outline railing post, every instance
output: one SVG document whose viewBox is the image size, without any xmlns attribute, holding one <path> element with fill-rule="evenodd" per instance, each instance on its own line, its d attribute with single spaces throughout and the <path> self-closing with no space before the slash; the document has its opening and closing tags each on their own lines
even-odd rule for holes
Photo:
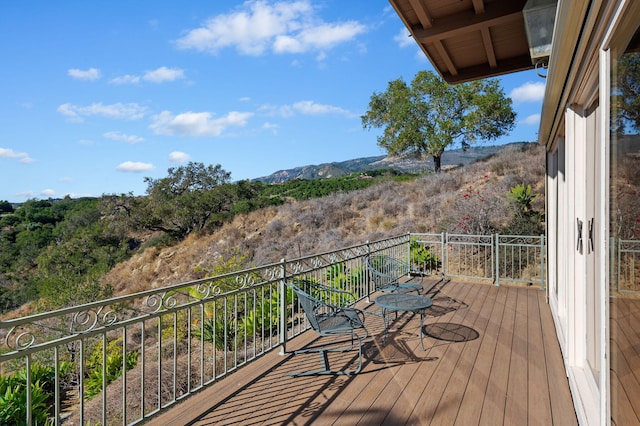
<svg viewBox="0 0 640 426">
<path fill-rule="evenodd" d="M 621 290 L 620 285 L 622 277 L 621 274 L 621 240 L 619 239 L 616 240 L 613 236 L 612 238 L 614 240 L 610 242 L 610 246 L 616 250 L 615 257 L 617 265 L 616 278 L 616 289 L 619 293 Z"/>
<path fill-rule="evenodd" d="M 367 303 L 371 303 L 370 297 L 371 291 L 371 280 L 370 275 L 368 270 L 365 265 L 365 279 L 366 293 L 366 297 L 365 299 Z M 371 255 L 371 251 L 369 239 L 365 242 L 366 246 L 366 258 L 367 258 Z"/>
<path fill-rule="evenodd" d="M 26 358 L 26 369 L 25 373 L 26 377 L 25 379 L 26 383 L 26 421 L 28 425 L 32 425 L 32 419 L 33 415 L 32 408 L 32 375 L 31 354 L 27 354 L 25 358 Z"/>
<path fill-rule="evenodd" d="M 283 257 L 281 260 L 281 266 L 279 286 L 280 294 L 280 322 L 279 326 L 280 332 L 280 348 L 279 355 L 286 355 L 287 330 L 286 329 L 287 319 L 286 294 L 287 296 L 286 277 L 286 261 Z"/>
<path fill-rule="evenodd" d="M 492 251 L 494 251 L 494 255 L 492 259 L 492 262 L 494 266 L 493 270 L 494 276 L 494 285 L 499 286 L 500 284 L 499 257 L 500 252 L 499 247 L 500 246 L 499 239 L 499 235 L 497 232 L 494 237 L 495 237 L 495 249 L 492 243 Z"/>
<path fill-rule="evenodd" d="M 546 288 L 546 274 L 545 270 L 546 258 L 546 251 L 545 246 L 546 248 L 545 235 L 543 234 L 540 235 L 541 265 L 541 290 L 545 290 Z"/>
<path fill-rule="evenodd" d="M 446 232 L 442 232 L 444 233 L 441 233 L 441 244 L 443 259 L 443 272 L 445 275 L 449 275 L 449 267 L 448 244 L 448 236 Z"/>
</svg>

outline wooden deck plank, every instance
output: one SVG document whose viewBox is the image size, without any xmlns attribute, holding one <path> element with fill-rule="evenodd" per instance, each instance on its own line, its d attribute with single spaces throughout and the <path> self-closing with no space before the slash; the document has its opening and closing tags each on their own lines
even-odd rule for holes
<svg viewBox="0 0 640 426">
<path fill-rule="evenodd" d="M 498 339 L 505 308 L 507 293 L 507 289 L 500 287 L 496 293 L 494 298 L 490 317 L 484 331 L 484 333 L 477 357 L 470 375 L 469 383 L 465 390 L 461 404 L 460 409 L 456 418 L 456 423 L 462 425 L 477 422 L 481 417 L 485 400 L 494 397 L 488 391 L 490 378 L 495 357 Z M 494 416 L 491 420 L 495 423 L 496 417 Z M 485 395 L 481 399 L 479 395 Z"/>
<path fill-rule="evenodd" d="M 528 347 L 527 361 L 528 371 L 528 424 L 534 424 L 538 423 L 547 425 L 552 424 L 551 405 L 549 398 L 549 392 L 547 372 L 542 333 L 542 328 L 539 308 L 538 297 L 544 294 L 542 291 L 528 291 L 528 314 L 527 318 L 528 330 L 528 337 L 527 341 Z"/>
<path fill-rule="evenodd" d="M 402 316 L 391 326 L 395 329 L 400 326 L 399 322 L 412 318 L 415 329 L 405 326 L 402 333 L 392 332 L 384 349 L 390 348 L 394 351 L 405 354 L 406 363 L 394 376 L 392 380 L 382 379 L 382 383 L 387 383 L 384 387 L 377 391 L 377 396 L 368 408 L 357 405 L 357 400 L 349 407 L 348 412 L 361 413 L 358 418 L 349 417 L 349 421 L 355 421 L 365 424 L 379 424 L 385 422 L 392 424 L 397 424 L 402 421 L 402 416 L 410 414 L 416 404 L 408 404 L 406 412 L 392 410 L 393 406 L 398 400 L 412 394 L 406 390 L 407 385 L 413 377 L 423 359 L 431 358 L 426 352 L 422 352 L 418 338 L 419 334 L 418 322 L 414 316 L 407 314 Z M 380 383 L 380 377 L 376 377 L 375 381 Z M 425 345 L 427 345 L 428 338 L 425 338 Z M 374 396 L 376 391 L 370 390 Z M 438 304 L 438 298 L 433 303 Z M 414 336 L 406 337 L 408 333 Z M 423 380 L 419 380 L 421 387 Z M 338 424 L 347 424 L 340 421 Z M 432 293 L 427 295 L 433 297 Z M 393 415 L 389 416 L 392 411 Z"/>
<path fill-rule="evenodd" d="M 387 344 L 383 346 L 380 339 L 382 321 L 375 317 L 366 323 L 373 336 L 365 342 L 363 371 L 355 376 L 288 377 L 288 372 L 318 367 L 317 355 L 281 356 L 274 352 L 266 355 L 150 420 L 149 425 L 265 425 L 288 424 L 298 425 L 409 424 L 509 424 L 542 423 L 536 413 L 527 412 L 541 403 L 526 393 L 533 385 L 528 377 L 531 370 L 536 383 L 548 394 L 552 424 L 577 424 L 549 307 L 538 290 L 462 282 L 451 282 L 444 286 L 439 296 L 452 303 L 458 301 L 456 308 L 448 309 L 443 305 L 436 316 L 425 319 L 426 331 L 444 330 L 451 325 L 463 326 L 478 333 L 477 339 L 464 342 L 439 340 L 432 336 L 425 337 L 426 351 L 422 351 L 418 337 L 419 319 L 417 315 L 401 315 L 394 325 Z M 300 348 L 316 340 L 313 333 L 306 333 L 289 342 L 288 350 Z M 531 356 L 545 361 L 528 367 Z M 526 341 L 532 334 L 535 341 L 529 346 Z M 536 371 L 541 366 L 547 374 Z"/>
<path fill-rule="evenodd" d="M 473 388 L 477 388 L 477 383 L 472 383 L 472 379 L 478 375 L 472 375 L 475 368 L 479 369 L 486 366 L 481 366 L 476 364 L 479 351 L 485 340 L 490 344 L 490 338 L 487 334 L 487 326 L 495 305 L 498 292 L 487 286 L 487 294 L 479 308 L 471 326 L 478 337 L 461 344 L 462 350 L 453 374 L 443 394 L 432 422 L 435 425 L 448 425 L 457 423 L 456 419 L 460 411 L 464 397 L 460 399 L 460 395 L 464 395 L 469 388 L 473 393 Z M 479 397 L 484 392 L 476 393 L 475 401 L 467 398 L 467 404 L 481 406 L 482 402 Z M 440 409 L 440 404 L 446 404 L 446 408 Z M 460 424 L 470 424 L 461 420 Z M 480 416 L 475 416 L 476 421 Z"/>
<path fill-rule="evenodd" d="M 421 404 L 422 395 L 428 387 L 433 374 L 439 369 L 439 364 L 442 360 L 449 346 L 448 342 L 428 336 L 425 339 L 426 352 L 414 352 L 421 354 L 423 361 L 418 364 L 409 380 L 405 381 L 405 386 L 402 392 L 395 400 L 383 424 L 393 425 L 408 422 L 416 406 Z M 470 298 L 476 293 L 472 288 L 451 284 L 446 291 L 430 295 L 433 299 L 434 305 L 430 311 L 434 320 L 425 322 L 432 325 L 436 324 L 455 323 L 462 320 L 467 312 L 466 306 L 455 301 Z"/>
<path fill-rule="evenodd" d="M 577 420 L 573 405 L 571 394 L 564 391 L 568 386 L 568 382 L 566 371 L 563 366 L 563 359 L 556 333 L 551 312 L 547 303 L 544 297 L 539 297 L 538 299 L 542 333 L 543 339 L 543 353 L 546 358 L 546 365 L 549 396 L 551 407 L 552 422 L 556 425 L 577 425 Z"/>
<path fill-rule="evenodd" d="M 394 415 L 409 423 L 428 424 L 435 412 L 443 386 L 443 378 L 448 370 L 454 367 L 450 364 L 455 361 L 457 355 L 450 342 L 435 338 L 430 338 L 427 353 L 435 362 L 428 364 L 423 363 L 414 377 L 409 383 L 405 392 L 415 398 L 415 402 L 406 406 L 406 411 L 399 413 L 394 410 Z M 464 309 L 459 309 L 452 313 L 448 313 L 437 318 L 432 325 L 434 331 L 438 327 L 445 327 L 451 324 L 462 324 L 469 311 L 468 306 Z M 460 300 L 464 301 L 477 298 L 480 289 L 471 289 L 463 296 L 459 294 Z M 392 424 L 388 420 L 386 424 Z"/>
<path fill-rule="evenodd" d="M 423 391 L 422 402 L 415 407 L 411 415 L 411 420 L 416 424 L 432 424 L 432 419 L 436 418 L 437 410 L 447 411 L 457 402 L 448 397 L 444 399 L 446 389 L 450 382 L 463 351 L 464 345 L 458 342 L 449 344 L 438 365 L 437 369 L 433 375 L 429 383 L 429 387 Z M 465 311 L 464 315 L 459 323 L 448 323 L 450 324 L 473 328 L 473 325 L 480 312 L 480 308 L 488 294 L 490 286 L 478 286 L 478 292 L 470 292 L 469 306 Z"/>
<path fill-rule="evenodd" d="M 616 315 L 610 320 L 611 332 L 611 341 L 610 345 L 611 355 L 611 366 L 612 418 L 618 424 L 626 424 L 631 418 L 635 422 L 640 423 L 640 357 L 638 352 L 640 347 L 640 336 L 634 326 L 640 322 L 640 316 L 638 312 L 639 300 L 628 299 L 620 297 L 612 300 L 612 310 Z"/>
<path fill-rule="evenodd" d="M 640 398 L 640 384 L 634 374 L 633 367 L 633 358 L 629 358 L 625 351 L 624 342 L 619 335 L 617 340 L 612 341 L 610 346 L 612 358 L 611 359 L 611 370 L 617 381 L 620 390 L 616 394 L 618 399 L 612 402 L 612 406 L 620 405 L 617 412 L 618 416 L 625 410 L 631 412 L 623 414 L 625 418 L 631 418 L 635 417 L 640 424 L 640 419 L 637 411 Z"/>
<path fill-rule="evenodd" d="M 627 425 L 631 425 L 640 423 L 640 420 L 636 414 L 630 399 L 627 394 L 624 385 L 620 380 L 616 371 L 612 371 L 611 376 L 611 390 L 612 410 L 611 414 L 612 418 L 612 424 L 622 426 Z"/>
<path fill-rule="evenodd" d="M 507 288 L 507 293 L 505 297 L 505 304 L 498 334 L 496 347 L 490 371 L 480 419 L 480 425 L 490 425 L 501 424 L 504 418 L 508 383 L 509 379 L 509 366 L 511 362 L 511 349 L 514 331 L 515 317 L 517 296 L 517 292 Z"/>
<path fill-rule="evenodd" d="M 376 336 L 368 345 L 368 361 L 365 368 L 366 374 L 360 374 L 364 377 L 349 387 L 348 397 L 337 397 L 322 415 L 322 422 L 326 424 L 354 424 L 369 410 L 378 412 L 377 408 L 373 409 L 371 405 L 375 397 L 382 389 L 375 382 L 393 383 L 393 377 L 396 373 L 399 366 L 409 361 L 413 361 L 414 365 L 418 363 L 413 355 L 413 351 L 399 351 L 397 347 L 394 333 L 390 333 L 385 344 L 381 337 L 384 329 L 382 319 L 375 318 L 377 323 Z M 406 323 L 408 317 L 400 317 L 399 322 Z"/>
<path fill-rule="evenodd" d="M 510 424 L 522 424 L 528 416 L 528 400 L 527 391 L 528 387 L 527 378 L 527 369 L 528 347 L 527 343 L 528 335 L 527 318 L 528 300 L 527 289 L 516 288 L 517 293 L 515 319 L 513 326 L 514 332 L 512 341 L 510 362 L 509 369 L 509 379 L 507 387 L 507 395 L 504 419 L 505 423 Z"/>
</svg>

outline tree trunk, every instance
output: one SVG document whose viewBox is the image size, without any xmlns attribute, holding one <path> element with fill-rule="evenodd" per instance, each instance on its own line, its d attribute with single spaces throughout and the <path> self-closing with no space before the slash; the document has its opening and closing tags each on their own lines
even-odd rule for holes
<svg viewBox="0 0 640 426">
<path fill-rule="evenodd" d="M 441 171 L 441 156 L 439 155 L 433 155 L 434 165 L 435 172 L 438 173 Z"/>
</svg>

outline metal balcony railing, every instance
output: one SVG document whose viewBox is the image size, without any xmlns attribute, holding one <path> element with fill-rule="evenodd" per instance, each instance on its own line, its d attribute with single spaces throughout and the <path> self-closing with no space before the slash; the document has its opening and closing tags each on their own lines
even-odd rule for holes
<svg viewBox="0 0 640 426">
<path fill-rule="evenodd" d="M 617 276 L 615 282 L 616 288 L 613 290 L 622 293 L 640 293 L 640 241 L 636 240 L 627 240 L 617 239 L 617 243 L 611 245 L 615 248 L 617 255 Z"/>
<path fill-rule="evenodd" d="M 496 284 L 504 282 L 520 282 L 544 288 L 545 236 L 524 237 L 430 234 L 408 234 L 328 252 L 193 281 L 63 309 L 0 322 L 0 390 L 4 389 L 4 404 L 15 404 L 14 422 L 25 424 L 62 424 L 66 419 L 76 424 L 135 424 L 140 423 L 266 353 L 276 349 L 285 352 L 287 341 L 309 328 L 297 302 L 284 285 L 285 280 L 304 279 L 349 291 L 359 299 L 368 297 L 374 290 L 366 272 L 365 257 L 371 254 L 385 254 L 407 261 L 427 275 L 459 277 L 488 280 Z"/>
<path fill-rule="evenodd" d="M 452 234 L 412 234 L 411 253 L 413 263 L 421 263 L 421 268 L 428 273 L 436 273 L 441 272 L 450 277 L 457 277 L 492 281 L 496 285 L 503 283 L 520 283 L 530 285 L 538 285 L 541 289 L 545 288 L 546 241 L 544 235 L 536 236 L 484 235 Z M 430 254 L 426 256 L 425 261 L 418 261 L 420 247 L 428 249 Z"/>
</svg>

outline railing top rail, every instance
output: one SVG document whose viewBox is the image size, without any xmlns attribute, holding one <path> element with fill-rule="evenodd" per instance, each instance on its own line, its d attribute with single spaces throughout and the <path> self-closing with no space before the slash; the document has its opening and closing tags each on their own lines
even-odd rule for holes
<svg viewBox="0 0 640 426">
<path fill-rule="evenodd" d="M 459 234 L 447 234 L 447 243 L 455 244 L 457 243 L 466 244 L 472 242 L 476 244 L 485 245 L 489 245 L 493 243 L 494 234 L 485 235 Z"/>
<path fill-rule="evenodd" d="M 283 265 L 283 261 L 256 267 L 185 282 L 167 285 L 156 289 L 152 289 L 79 305 L 13 319 L 4 320 L 0 321 L 0 329 L 13 327 L 34 322 L 96 309 L 108 305 L 114 305 L 160 294 L 165 294 L 188 287 L 197 287 L 215 281 L 220 281 L 231 278 L 237 280 L 241 287 L 251 284 L 237 277 L 250 277 L 259 271 L 272 271 L 261 283 L 272 281 L 281 278 L 278 272 Z M 351 253 L 354 258 L 366 254 L 367 247 L 383 244 L 388 241 L 401 240 L 408 238 L 407 234 L 404 235 L 391 237 L 372 242 L 366 243 L 287 260 L 284 263 L 292 266 L 293 270 L 288 272 L 297 273 L 308 272 L 326 266 L 334 261 L 338 262 L 346 258 L 340 254 Z"/>
<path fill-rule="evenodd" d="M 510 245 L 539 245 L 544 238 L 544 235 L 534 236 L 512 235 L 497 235 L 499 244 Z"/>
<path fill-rule="evenodd" d="M 254 268 L 218 275 L 214 277 L 208 277 L 181 283 L 173 284 L 156 289 L 152 289 L 88 303 L 46 312 L 31 315 L 19 318 L 0 321 L 0 329 L 19 325 L 25 323 L 30 323 L 47 319 L 81 312 L 102 307 L 108 305 L 114 305 L 159 294 L 164 294 L 183 289 L 186 287 L 194 287 L 214 281 L 251 274 L 259 270 L 266 270 L 280 265 L 279 263 L 275 263 Z"/>
<path fill-rule="evenodd" d="M 618 246 L 620 250 L 622 250 L 630 252 L 634 252 L 640 250 L 640 240 L 627 240 L 619 239 L 618 242 Z"/>
</svg>

